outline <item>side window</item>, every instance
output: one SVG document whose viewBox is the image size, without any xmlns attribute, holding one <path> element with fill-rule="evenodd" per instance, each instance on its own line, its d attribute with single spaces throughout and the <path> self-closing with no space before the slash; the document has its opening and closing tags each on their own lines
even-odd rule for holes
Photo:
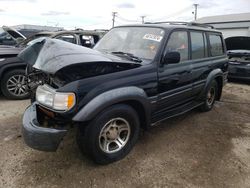
<svg viewBox="0 0 250 188">
<path fill-rule="evenodd" d="M 222 40 L 220 36 L 218 35 L 209 34 L 210 47 L 210 51 L 212 56 L 216 56 L 223 55 L 223 51 Z"/>
<path fill-rule="evenodd" d="M 189 58 L 188 51 L 189 53 L 188 44 L 188 35 L 186 31 L 176 31 L 172 33 L 168 41 L 167 48 L 166 47 L 166 52 L 170 52 L 175 51 L 180 53 L 181 61 L 189 60 L 187 59 Z"/>
<path fill-rule="evenodd" d="M 204 41 L 203 34 L 200 32 L 190 32 L 191 40 L 192 55 L 192 59 L 197 59 L 204 58 L 205 56 L 205 52 Z"/>
<path fill-rule="evenodd" d="M 93 36 L 83 35 L 81 35 L 80 38 L 82 46 L 90 48 L 94 46 L 95 45 Z"/>
<path fill-rule="evenodd" d="M 55 38 L 61 40 L 75 44 L 76 44 L 76 40 L 74 36 L 72 35 L 67 34 L 69 35 L 61 35 Z"/>
</svg>

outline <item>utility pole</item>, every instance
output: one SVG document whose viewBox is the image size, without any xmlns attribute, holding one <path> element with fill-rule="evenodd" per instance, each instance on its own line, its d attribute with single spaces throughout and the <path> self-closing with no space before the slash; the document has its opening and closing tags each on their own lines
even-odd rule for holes
<svg viewBox="0 0 250 188">
<path fill-rule="evenodd" d="M 112 27 L 114 27 L 115 22 L 115 18 L 117 14 L 117 12 L 112 12 Z"/>
<path fill-rule="evenodd" d="M 144 18 L 147 16 L 141 16 L 142 22 L 143 25 L 144 23 Z"/>
<path fill-rule="evenodd" d="M 194 20 L 197 20 L 197 8 L 199 4 L 193 4 L 195 9 L 194 14 Z"/>
</svg>

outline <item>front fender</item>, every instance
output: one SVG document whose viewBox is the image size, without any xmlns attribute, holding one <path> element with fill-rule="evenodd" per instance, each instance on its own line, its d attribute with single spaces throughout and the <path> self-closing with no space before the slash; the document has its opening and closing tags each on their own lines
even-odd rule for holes
<svg viewBox="0 0 250 188">
<path fill-rule="evenodd" d="M 145 115 L 147 123 L 149 122 L 151 111 L 150 103 L 145 92 L 141 89 L 137 87 L 132 86 L 130 87 L 124 87 L 110 90 L 103 93 L 97 96 L 90 101 L 73 117 L 73 121 L 83 122 L 84 121 L 88 121 L 94 118 L 98 113 L 102 111 L 106 108 L 114 104 L 115 104 L 128 101 L 135 101 L 140 103 L 143 107 L 145 111 Z"/>
</svg>

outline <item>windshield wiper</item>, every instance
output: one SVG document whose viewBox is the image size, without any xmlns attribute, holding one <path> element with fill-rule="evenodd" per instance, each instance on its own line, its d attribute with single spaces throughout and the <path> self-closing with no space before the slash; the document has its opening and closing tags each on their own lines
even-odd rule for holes
<svg viewBox="0 0 250 188">
<path fill-rule="evenodd" d="M 129 59 L 130 60 L 137 62 L 142 62 L 142 60 L 138 57 L 133 55 L 133 54 L 120 51 L 115 51 L 110 53 L 117 55 L 121 55 Z"/>
</svg>

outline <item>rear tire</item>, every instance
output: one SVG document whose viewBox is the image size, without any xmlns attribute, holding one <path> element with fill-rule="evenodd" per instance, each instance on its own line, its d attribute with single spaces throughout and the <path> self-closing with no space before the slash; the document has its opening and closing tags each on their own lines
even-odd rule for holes
<svg viewBox="0 0 250 188">
<path fill-rule="evenodd" d="M 101 164 L 106 164 L 114 162 L 119 160 L 125 157 L 131 150 L 135 144 L 138 138 L 140 129 L 139 124 L 139 119 L 136 111 L 131 107 L 127 105 L 123 104 L 118 104 L 110 107 L 106 109 L 102 112 L 85 127 L 85 129 L 79 129 L 77 136 L 77 142 L 81 151 L 88 154 L 96 163 Z"/>
<path fill-rule="evenodd" d="M 27 99 L 29 96 L 29 92 L 28 92 L 25 80 L 26 79 L 25 70 L 21 69 L 15 69 L 13 70 L 8 72 L 4 74 L 3 78 L 1 82 L 1 90 L 4 96 L 8 98 L 9 99 Z"/>
<path fill-rule="evenodd" d="M 216 81 L 214 79 L 210 84 L 207 90 L 206 91 L 204 103 L 200 108 L 201 111 L 204 112 L 210 111 L 213 107 L 216 99 L 217 99 L 218 93 L 218 85 Z"/>
</svg>

